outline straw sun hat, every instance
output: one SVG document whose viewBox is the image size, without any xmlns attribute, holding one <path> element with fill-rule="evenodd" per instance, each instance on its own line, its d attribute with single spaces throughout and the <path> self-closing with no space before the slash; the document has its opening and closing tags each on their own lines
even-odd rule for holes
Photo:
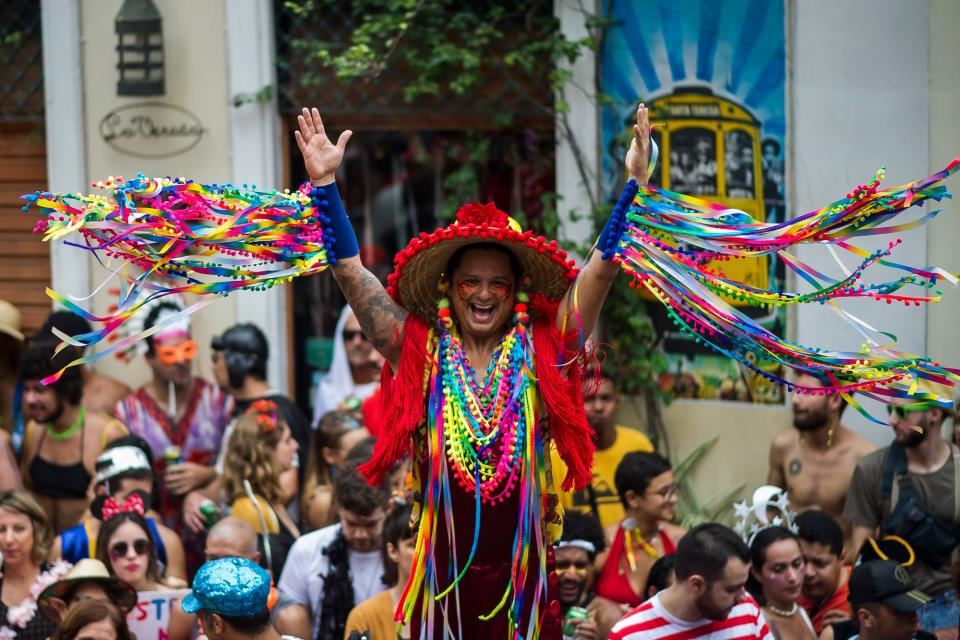
<svg viewBox="0 0 960 640">
<path fill-rule="evenodd" d="M 516 257 L 525 275 L 530 279 L 530 295 L 543 294 L 549 301 L 557 301 L 563 296 L 577 272 L 574 261 L 567 259 L 567 253 L 558 247 L 556 241 L 551 241 L 530 231 L 522 231 L 518 223 L 491 203 L 484 204 L 474 203 L 460 207 L 453 224 L 430 233 L 421 233 L 396 255 L 394 272 L 388 277 L 388 292 L 400 305 L 429 322 L 436 318 L 439 295 L 437 286 L 447 267 L 449 260 L 458 249 L 475 244 L 494 244 L 504 247 Z"/>
</svg>

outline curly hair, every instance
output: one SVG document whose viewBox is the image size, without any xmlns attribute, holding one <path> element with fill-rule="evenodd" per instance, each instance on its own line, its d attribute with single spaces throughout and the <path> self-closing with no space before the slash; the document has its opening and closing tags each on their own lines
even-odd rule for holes
<svg viewBox="0 0 960 640">
<path fill-rule="evenodd" d="M 249 480 L 254 493 L 273 503 L 282 497 L 282 490 L 279 479 L 282 469 L 274 462 L 273 454 L 288 427 L 280 416 L 275 429 L 262 431 L 255 412 L 249 410 L 238 418 L 233 432 L 229 440 L 221 484 L 229 504 L 245 495 L 243 485 L 244 480 Z"/>
<path fill-rule="evenodd" d="M 19 363 L 20 371 L 19 376 L 21 381 L 32 380 L 38 381 L 56 373 L 68 365 L 75 354 L 66 350 L 56 353 L 57 341 L 52 341 L 29 343 L 22 355 Z M 83 392 L 83 384 L 82 371 L 80 367 L 71 367 L 64 370 L 59 379 L 48 386 L 55 391 L 58 398 L 72 405 L 79 405 L 81 401 Z"/>
<path fill-rule="evenodd" d="M 33 537 L 33 547 L 31 551 L 31 561 L 38 566 L 43 563 L 49 554 L 54 538 L 54 533 L 45 512 L 29 491 L 20 489 L 7 491 L 0 494 L 0 509 L 8 512 L 27 516 L 31 521 Z"/>
</svg>

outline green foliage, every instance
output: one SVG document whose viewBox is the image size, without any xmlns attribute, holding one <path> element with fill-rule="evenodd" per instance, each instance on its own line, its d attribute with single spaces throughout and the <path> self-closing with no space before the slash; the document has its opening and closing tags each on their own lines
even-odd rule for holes
<svg viewBox="0 0 960 640">
<path fill-rule="evenodd" d="M 483 1 L 421 0 L 301 0 L 284 2 L 284 8 L 301 20 L 329 15 L 311 38 L 292 40 L 292 49 L 306 64 L 297 79 L 304 86 L 321 82 L 312 66 L 333 71 L 341 83 L 366 83 L 384 74 L 397 73 L 404 79 L 403 96 L 407 102 L 430 96 L 469 96 L 484 89 L 485 80 L 509 73 L 528 80 L 509 84 L 510 90 L 523 93 L 524 104 L 534 105 L 561 120 L 555 134 L 576 148 L 572 133 L 576 125 L 566 119 L 571 106 L 561 97 L 571 78 L 570 65 L 587 51 L 598 51 L 611 18 L 583 13 L 589 37 L 569 40 L 561 31 L 552 0 Z M 609 344 L 619 390 L 630 395 L 647 394 L 654 400 L 667 400 L 657 385 L 658 376 L 666 370 L 666 360 L 656 347 L 654 331 L 641 298 L 621 280 L 612 288 L 601 318 L 603 341 Z M 451 220 L 460 204 L 479 198 L 483 166 L 489 161 L 490 138 L 486 131 L 469 131 L 463 144 L 445 148 L 442 216 Z M 543 210 L 537 220 L 539 231 L 552 238 L 559 238 L 561 201 L 556 192 L 542 195 Z M 601 203 L 592 184 L 587 186 L 594 211 L 563 212 L 571 220 L 593 215 L 598 232 L 610 213 L 610 205 Z M 593 238 L 579 241 L 561 240 L 563 247 L 585 257 Z M 593 87 L 580 88 L 594 94 L 601 107 L 614 105 L 612 98 Z M 496 126 L 510 126 L 512 115 L 505 110 L 493 118 Z M 582 165 L 583 153 L 574 153 L 586 183 L 590 172 Z M 658 431 L 659 415 L 647 417 L 654 436 Z M 512 211 L 512 215 L 526 226 L 524 212 Z M 618 164 L 627 147 L 618 145 Z M 646 405 L 657 413 L 656 401 Z M 543 102 L 544 88 L 551 99 Z M 326 28 L 338 23 L 346 28 Z"/>
<path fill-rule="evenodd" d="M 368 0 L 346 3 L 335 0 L 286 1 L 283 6 L 297 17 L 305 18 L 318 12 L 327 14 L 340 13 L 343 23 L 353 25 L 343 41 L 316 39 L 294 41 L 294 49 L 306 58 L 333 70 L 342 82 L 368 80 L 389 71 L 403 69 L 407 81 L 403 97 L 409 102 L 421 96 L 448 93 L 459 96 L 469 94 L 500 65 L 517 68 L 538 79 L 546 79 L 553 91 L 560 91 L 569 77 L 566 71 L 557 67 L 557 62 L 574 62 L 585 48 L 594 48 L 594 38 L 569 40 L 561 33 L 558 21 L 553 14 L 553 2 L 545 0 L 520 0 L 516 2 L 470 2 L 443 0 Z"/>
<path fill-rule="evenodd" d="M 234 96 L 232 101 L 234 107 L 239 107 L 245 104 L 252 103 L 266 103 L 272 101 L 274 89 L 272 85 L 266 85 L 254 93 L 241 93 Z"/>
<path fill-rule="evenodd" d="M 733 501 L 746 484 L 741 484 L 717 494 L 702 503 L 694 492 L 693 483 L 690 477 L 692 470 L 698 462 L 716 443 L 719 438 L 715 438 L 700 445 L 673 469 L 674 483 L 678 498 L 675 510 L 676 520 L 680 525 L 688 529 L 707 522 L 724 522 L 730 525 L 729 519 L 725 522 L 726 512 L 732 507 Z"/>
</svg>

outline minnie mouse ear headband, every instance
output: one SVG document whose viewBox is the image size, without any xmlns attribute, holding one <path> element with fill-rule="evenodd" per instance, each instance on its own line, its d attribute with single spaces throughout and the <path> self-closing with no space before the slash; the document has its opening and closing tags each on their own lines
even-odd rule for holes
<svg viewBox="0 0 960 640">
<path fill-rule="evenodd" d="M 558 247 L 556 241 L 549 241 L 529 230 L 523 232 L 518 223 L 492 203 L 483 204 L 473 203 L 462 206 L 457 213 L 455 223 L 428 234 L 423 232 L 396 255 L 394 272 L 388 277 L 388 292 L 396 302 L 411 312 L 430 322 L 436 317 L 437 302 L 440 297 L 437 286 L 453 254 L 461 248 L 476 244 L 495 244 L 509 250 L 517 259 L 523 272 L 530 281 L 529 292 L 532 297 L 540 293 L 553 303 L 562 297 L 577 273 L 574 261 L 567 259 L 567 253 Z"/>
<path fill-rule="evenodd" d="M 104 495 L 100 496 L 91 503 L 90 508 L 91 513 L 96 519 L 106 522 L 115 516 L 125 512 L 135 513 L 145 518 L 146 506 L 149 501 L 149 496 L 141 490 L 134 490 L 124 502 L 119 502 L 113 497 Z"/>
</svg>

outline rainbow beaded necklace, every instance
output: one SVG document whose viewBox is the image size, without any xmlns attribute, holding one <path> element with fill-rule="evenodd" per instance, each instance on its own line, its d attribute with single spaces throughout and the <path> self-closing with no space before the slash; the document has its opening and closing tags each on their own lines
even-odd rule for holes
<svg viewBox="0 0 960 640">
<path fill-rule="evenodd" d="M 497 606 L 480 619 L 490 620 L 507 605 L 512 638 L 538 639 L 541 625 L 540 609 L 546 593 L 546 547 L 540 519 L 541 491 L 546 484 L 543 445 L 536 428 L 537 399 L 532 342 L 528 325 L 526 285 L 522 283 L 516 297 L 514 324 L 496 348 L 484 376 L 479 382 L 466 356 L 450 314 L 446 282 L 440 284 L 442 297 L 438 305 L 438 329 L 431 331 L 426 350 L 434 355 L 427 371 L 428 409 L 425 440 L 428 456 L 422 509 L 412 570 L 398 606 L 397 622 L 408 622 L 419 603 L 422 607 L 422 638 L 434 638 L 435 605 L 452 593 L 459 599 L 457 586 L 471 565 L 479 543 L 483 506 L 502 502 L 516 489 L 520 494 L 514 539 L 509 582 Z M 471 550 L 461 567 L 452 538 L 456 536 L 450 496 L 452 478 L 466 491 L 475 495 L 475 514 Z M 441 518 L 450 541 L 448 548 L 455 551 L 440 559 L 434 554 Z M 458 629 L 475 621 L 444 619 L 449 636 L 459 637 Z M 532 614 L 523 629 L 519 625 L 525 605 L 532 605 Z M 535 544 L 537 563 L 531 568 L 531 549 Z"/>
</svg>

